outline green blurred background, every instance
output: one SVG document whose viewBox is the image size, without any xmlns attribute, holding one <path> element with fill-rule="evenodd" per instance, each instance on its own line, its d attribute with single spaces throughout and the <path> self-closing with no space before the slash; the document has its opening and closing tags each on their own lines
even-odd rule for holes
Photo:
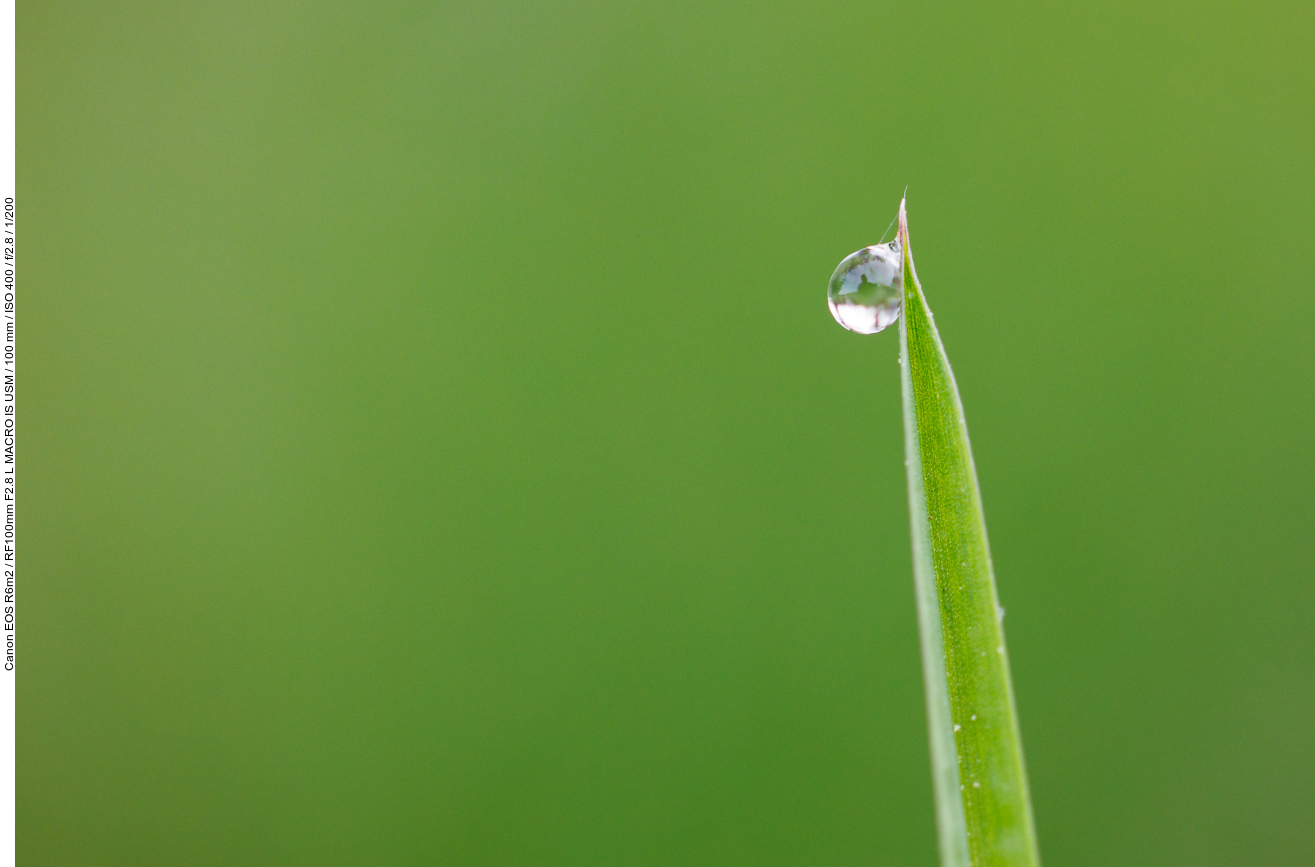
<svg viewBox="0 0 1315 867">
<path fill-rule="evenodd" d="M 1315 279 L 1315 7 L 1308 3 L 967 4 L 261 3 L 20 3 L 18 36 L 22 415 L 19 848 L 21 865 L 933 865 L 936 859 L 904 490 L 896 334 L 858 338 L 830 320 L 824 286 L 841 257 L 880 238 L 906 185 L 920 272 L 964 394 L 993 542 L 1043 855 L 1050 865 L 1283 865 L 1315 862 Z"/>
</svg>

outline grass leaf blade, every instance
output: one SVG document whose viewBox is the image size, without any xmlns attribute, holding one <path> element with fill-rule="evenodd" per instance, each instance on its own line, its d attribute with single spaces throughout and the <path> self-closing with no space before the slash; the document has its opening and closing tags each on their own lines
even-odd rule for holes
<svg viewBox="0 0 1315 867">
<path fill-rule="evenodd" d="M 957 386 L 914 270 L 903 201 L 898 221 L 904 260 L 904 293 L 900 319 L 901 373 L 913 554 L 940 850 L 943 867 L 1031 867 L 1040 863 L 1001 622 L 977 480 Z"/>
</svg>

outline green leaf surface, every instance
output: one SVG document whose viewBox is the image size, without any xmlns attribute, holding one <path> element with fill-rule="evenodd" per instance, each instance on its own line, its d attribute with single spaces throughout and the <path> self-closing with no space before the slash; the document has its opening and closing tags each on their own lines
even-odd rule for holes
<svg viewBox="0 0 1315 867">
<path fill-rule="evenodd" d="M 978 486 L 962 406 L 951 368 L 915 273 L 904 204 L 900 202 L 899 233 L 905 259 L 900 330 L 902 393 L 914 568 L 941 861 L 945 867 L 1020 867 L 1040 864 L 999 607 Z"/>
</svg>

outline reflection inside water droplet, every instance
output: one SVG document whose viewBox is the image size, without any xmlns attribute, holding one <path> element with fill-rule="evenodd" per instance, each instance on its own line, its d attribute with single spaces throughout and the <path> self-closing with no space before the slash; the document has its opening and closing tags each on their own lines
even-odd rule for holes
<svg viewBox="0 0 1315 867">
<path fill-rule="evenodd" d="M 828 305 L 836 320 L 846 329 L 863 334 L 877 333 L 892 324 L 898 318 L 903 288 L 902 281 L 902 252 L 897 241 L 866 247 L 846 257 L 838 266 L 831 279 L 828 289 Z"/>
</svg>

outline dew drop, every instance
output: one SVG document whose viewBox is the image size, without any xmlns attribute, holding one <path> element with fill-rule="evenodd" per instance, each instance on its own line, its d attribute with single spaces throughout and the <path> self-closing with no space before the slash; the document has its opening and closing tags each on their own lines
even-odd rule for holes
<svg viewBox="0 0 1315 867">
<path fill-rule="evenodd" d="M 898 241 L 866 247 L 846 257 L 835 270 L 828 287 L 828 305 L 837 322 L 850 331 L 862 334 L 872 334 L 883 330 L 896 321 L 899 314 L 903 289 L 902 272 L 902 252 Z"/>
</svg>

